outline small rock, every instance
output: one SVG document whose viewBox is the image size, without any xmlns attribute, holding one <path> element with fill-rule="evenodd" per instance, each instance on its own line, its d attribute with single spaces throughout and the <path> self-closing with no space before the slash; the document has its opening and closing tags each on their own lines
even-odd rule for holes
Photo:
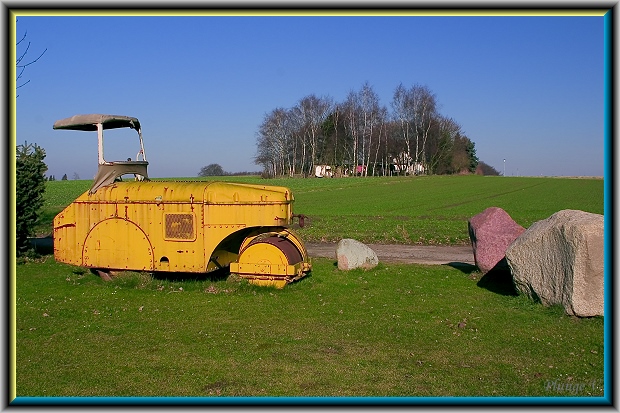
<svg viewBox="0 0 620 413">
<path fill-rule="evenodd" d="M 379 262 L 377 255 L 370 247 L 358 241 L 351 239 L 343 239 L 337 244 L 336 255 L 338 263 L 338 268 L 341 270 L 351 270 L 357 268 L 371 269 L 377 266 Z"/>
</svg>

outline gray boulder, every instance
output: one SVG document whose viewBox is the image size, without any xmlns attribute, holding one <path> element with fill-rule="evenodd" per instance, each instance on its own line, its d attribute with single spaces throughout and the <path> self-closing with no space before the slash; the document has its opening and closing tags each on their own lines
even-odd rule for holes
<svg viewBox="0 0 620 413">
<path fill-rule="evenodd" d="M 604 216 L 577 210 L 562 210 L 543 220 L 535 223 L 510 245 L 506 252 L 506 259 L 512 273 L 515 288 L 532 299 L 546 305 L 561 304 L 568 314 L 582 317 L 604 315 Z"/>
<path fill-rule="evenodd" d="M 492 270 L 509 270 L 505 257 L 506 250 L 515 239 L 526 230 L 514 221 L 503 209 L 496 207 L 491 207 L 486 209 L 481 213 L 471 218 L 468 223 L 468 231 L 473 250 L 474 262 L 484 275 Z"/>
<path fill-rule="evenodd" d="M 377 266 L 379 262 L 378 258 L 374 250 L 362 243 L 353 239 L 343 239 L 337 244 L 336 251 L 336 255 L 338 263 L 338 268 L 341 270 L 351 270 L 357 268 L 371 269 Z"/>
</svg>

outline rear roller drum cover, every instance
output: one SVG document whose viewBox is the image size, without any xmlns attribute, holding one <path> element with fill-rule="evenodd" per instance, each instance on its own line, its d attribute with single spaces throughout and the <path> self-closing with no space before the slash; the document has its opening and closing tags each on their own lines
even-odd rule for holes
<svg viewBox="0 0 620 413">
<path fill-rule="evenodd" d="M 263 238 L 259 237 L 250 242 L 243 250 L 240 254 L 238 262 L 238 274 L 243 277 L 249 279 L 251 283 L 261 285 L 271 285 L 281 288 L 287 283 L 299 278 L 303 276 L 302 264 L 304 259 L 302 254 L 294 244 L 290 240 L 285 237 L 275 236 L 270 236 Z"/>
</svg>

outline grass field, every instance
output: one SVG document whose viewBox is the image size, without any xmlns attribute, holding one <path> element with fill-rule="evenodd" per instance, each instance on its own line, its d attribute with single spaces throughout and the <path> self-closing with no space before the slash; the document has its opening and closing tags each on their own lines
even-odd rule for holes
<svg viewBox="0 0 620 413">
<path fill-rule="evenodd" d="M 47 396 L 193 396 L 205 403 L 235 396 L 274 397 L 370 397 L 407 397 L 410 403 L 436 396 L 479 397 L 511 397 L 511 405 L 531 396 L 571 404 L 576 396 L 602 403 L 606 376 L 604 317 L 578 318 L 566 316 L 560 307 L 547 308 L 510 293 L 510 280 L 483 277 L 468 267 L 381 264 L 373 270 L 339 271 L 332 260 L 315 258 L 311 275 L 280 290 L 257 287 L 221 276 L 192 280 L 156 278 L 146 273 L 127 272 L 107 283 L 83 269 L 61 264 L 48 256 L 16 266 L 16 395 L 20 398 Z M 295 212 L 310 215 L 310 225 L 299 231 L 305 240 L 336 240 L 345 236 L 367 241 L 434 244 L 467 242 L 467 219 L 490 206 L 500 206 L 525 227 L 562 209 L 578 209 L 603 214 L 603 180 L 585 179 L 473 177 L 418 177 L 412 178 L 287 179 L 266 181 L 256 178 L 235 178 L 239 181 L 291 187 L 296 198 Z M 57 181 L 48 183 L 45 208 L 49 217 L 89 187 L 89 181 Z"/>
<path fill-rule="evenodd" d="M 47 259 L 44 263 L 22 264 L 17 274 L 17 395 L 24 396 L 401 396 L 416 397 L 451 396 L 603 396 L 603 318 L 578 319 L 564 316 L 561 308 L 545 308 L 519 296 L 504 295 L 480 286 L 476 277 L 448 266 L 382 265 L 371 271 L 339 272 L 330 260 L 315 260 L 313 275 L 281 290 L 254 287 L 242 282 L 221 280 L 175 281 L 153 279 L 145 274 L 128 273 L 107 284 L 95 276 Z M 587 383 L 581 390 L 550 388 L 552 382 L 568 385 Z"/>
<path fill-rule="evenodd" d="M 426 177 L 399 177 L 324 179 L 262 179 L 258 177 L 223 177 L 229 180 L 265 185 L 277 185 L 290 187 L 295 196 L 295 212 L 310 216 L 306 226 L 298 232 L 308 242 L 337 241 L 343 238 L 353 238 L 369 243 L 428 244 L 468 244 L 467 220 L 491 206 L 503 208 L 519 224 L 527 228 L 533 223 L 563 209 L 577 209 L 600 214 L 604 212 L 603 179 L 578 179 L 514 177 L 454 176 L 430 176 Z M 89 188 L 91 181 L 52 181 L 47 184 L 45 208 L 38 234 L 51 234 L 51 219 L 75 198 Z"/>
</svg>

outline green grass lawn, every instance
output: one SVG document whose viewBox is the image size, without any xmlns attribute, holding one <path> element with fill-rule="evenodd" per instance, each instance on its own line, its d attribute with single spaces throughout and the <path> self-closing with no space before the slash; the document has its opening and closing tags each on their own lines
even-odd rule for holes
<svg viewBox="0 0 620 413">
<path fill-rule="evenodd" d="M 125 273 L 110 283 L 49 258 L 45 262 L 20 265 L 17 274 L 17 361 L 16 384 L 17 396 L 407 396 L 603 396 L 603 317 L 581 319 L 564 316 L 561 307 L 545 308 L 522 297 L 497 293 L 488 283 L 483 288 L 477 276 L 448 266 L 396 265 L 382 264 L 374 270 L 339 271 L 331 260 L 316 259 L 312 275 L 281 290 L 255 287 L 241 281 L 216 280 L 184 281 L 157 280 L 141 273 Z M 589 386 L 575 393 L 548 387 L 555 381 L 566 385 L 585 383 Z"/>
<path fill-rule="evenodd" d="M 379 264 L 374 270 L 339 271 L 332 260 L 315 258 L 311 275 L 280 290 L 252 286 L 243 281 L 221 278 L 162 280 L 145 273 L 126 272 L 107 283 L 84 269 L 54 262 L 52 255 L 15 266 L 15 394 L 21 399 L 31 396 L 188 396 L 212 398 L 236 396 L 354 396 L 408 397 L 413 401 L 434 396 L 491 397 L 592 397 L 599 401 L 605 394 L 604 317 L 580 318 L 566 316 L 560 307 L 547 308 L 511 293 L 511 281 L 482 277 L 470 267 Z M 309 215 L 309 225 L 298 230 L 305 241 L 336 241 L 347 236 L 365 242 L 440 244 L 468 243 L 467 220 L 490 206 L 502 207 L 524 228 L 565 208 L 603 214 L 603 180 L 580 179 L 458 176 L 434 177 L 263 180 L 256 177 L 225 177 L 240 182 L 288 186 L 296 196 L 295 212 Z M 49 181 L 40 233 L 51 233 L 51 218 L 91 185 L 90 181 Z"/>
</svg>

